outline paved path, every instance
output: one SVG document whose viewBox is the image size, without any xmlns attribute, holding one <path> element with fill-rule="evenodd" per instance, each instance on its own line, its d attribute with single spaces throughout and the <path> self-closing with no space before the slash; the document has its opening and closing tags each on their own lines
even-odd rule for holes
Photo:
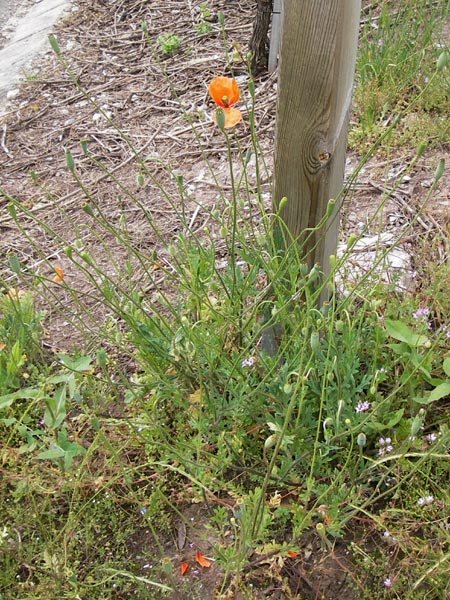
<svg viewBox="0 0 450 600">
<path fill-rule="evenodd" d="M 62 16 L 64 9 L 69 6 L 69 0 L 19 0 L 0 0 L 0 34 L 5 26 L 13 24 L 15 28 L 12 34 L 6 31 L 7 41 L 0 50 L 0 113 L 3 111 L 7 94 L 16 87 L 33 58 L 48 47 L 47 36 L 55 22 Z M 15 10 L 17 18 L 13 15 Z"/>
</svg>

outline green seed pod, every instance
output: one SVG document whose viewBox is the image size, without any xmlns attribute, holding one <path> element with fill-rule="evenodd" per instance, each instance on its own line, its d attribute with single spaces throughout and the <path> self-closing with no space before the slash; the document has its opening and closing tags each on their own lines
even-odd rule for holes
<svg viewBox="0 0 450 600">
<path fill-rule="evenodd" d="M 444 173 L 445 169 L 445 161 L 444 159 L 440 159 L 439 163 L 436 169 L 434 176 L 434 178 L 436 182 L 441 178 Z"/>
<path fill-rule="evenodd" d="M 137 184 L 142 187 L 143 186 L 145 182 L 144 177 L 142 174 L 143 173 L 138 173 L 136 180 L 137 180 Z"/>
<path fill-rule="evenodd" d="M 84 202 L 81 207 L 84 212 L 89 215 L 93 217 L 94 215 L 92 208 L 87 202 Z"/>
<path fill-rule="evenodd" d="M 285 383 L 283 388 L 283 392 L 288 395 L 289 394 L 291 393 L 292 389 L 292 384 L 288 383 Z"/>
<path fill-rule="evenodd" d="M 67 246 L 64 250 L 64 252 L 67 257 L 72 258 L 72 256 L 73 250 L 71 246 Z"/>
<path fill-rule="evenodd" d="M 450 55 L 447 50 L 444 50 L 439 56 L 437 61 L 436 68 L 438 72 L 442 71 L 447 65 L 450 57 Z"/>
<path fill-rule="evenodd" d="M 333 273 L 335 271 L 336 267 L 336 257 L 334 254 L 329 256 L 329 261 L 330 269 Z"/>
<path fill-rule="evenodd" d="M 288 201 L 289 200 L 285 197 L 283 197 L 280 201 L 278 205 L 278 209 L 279 211 L 283 210 L 283 209 L 286 205 Z"/>
<path fill-rule="evenodd" d="M 272 434 L 265 440 L 264 447 L 266 449 L 268 449 L 272 447 L 276 444 L 277 440 L 277 436 L 276 434 Z"/>
<path fill-rule="evenodd" d="M 80 140 L 80 144 L 83 154 L 86 155 L 87 153 L 87 139 L 83 138 Z"/>
<path fill-rule="evenodd" d="M 354 246 L 358 239 L 358 236 L 354 234 L 353 234 L 351 235 L 350 235 L 347 241 L 346 249 L 349 250 Z"/>
<path fill-rule="evenodd" d="M 326 218 L 329 219 L 332 215 L 334 211 L 336 203 L 335 199 L 330 199 L 328 202 L 326 210 Z"/>
<path fill-rule="evenodd" d="M 367 442 L 367 438 L 365 434 L 364 433 L 360 433 L 357 437 L 357 445 L 362 448 L 365 447 L 365 446 Z"/>
<path fill-rule="evenodd" d="M 57 56 L 59 56 L 61 55 L 61 51 L 58 43 L 56 37 L 52 34 L 51 33 L 48 37 L 48 39 L 52 49 Z"/>
<path fill-rule="evenodd" d="M 144 21 L 142 21 L 141 24 L 141 28 L 143 31 L 143 32 L 148 34 L 148 27 L 146 22 Z"/>
<path fill-rule="evenodd" d="M 423 426 L 426 416 L 427 413 L 424 409 L 420 409 L 418 413 L 414 418 L 411 425 L 411 435 L 414 436 L 420 431 Z"/>
<path fill-rule="evenodd" d="M 235 505 L 232 509 L 233 515 L 235 519 L 241 519 L 243 515 L 244 511 L 244 503 L 241 499 L 241 501 L 237 501 Z"/>
<path fill-rule="evenodd" d="M 69 149 L 66 149 L 65 153 L 66 163 L 69 170 L 73 173 L 75 169 L 75 166 L 73 158 L 71 153 Z"/>
<path fill-rule="evenodd" d="M 221 11 L 220 10 L 217 14 L 217 17 L 219 25 L 223 27 L 224 25 L 224 21 L 225 21 L 223 12 Z"/>
<path fill-rule="evenodd" d="M 320 348 L 320 341 L 318 332 L 313 332 L 310 337 L 310 345 L 313 352 L 317 352 Z"/>
<path fill-rule="evenodd" d="M 93 260 L 87 252 L 81 252 L 80 254 L 80 258 L 87 263 L 92 266 L 94 266 Z"/>
<path fill-rule="evenodd" d="M 421 142 L 417 148 L 416 157 L 417 158 L 421 157 L 425 151 L 427 147 L 427 143 L 425 142 Z"/>
<path fill-rule="evenodd" d="M 15 220 L 17 216 L 16 214 L 16 210 L 14 204 L 11 202 L 9 202 L 7 208 L 8 206 L 8 211 L 11 217 Z"/>
</svg>

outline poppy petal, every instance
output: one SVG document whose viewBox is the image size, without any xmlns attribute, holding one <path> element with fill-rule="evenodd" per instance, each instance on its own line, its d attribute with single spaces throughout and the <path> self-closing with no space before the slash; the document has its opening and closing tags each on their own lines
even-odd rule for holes
<svg viewBox="0 0 450 600">
<path fill-rule="evenodd" d="M 235 108 L 224 108 L 223 110 L 225 118 L 224 126 L 226 129 L 234 127 L 238 123 L 242 120 L 242 115 L 241 111 Z M 215 124 L 217 125 L 216 114 L 214 111 L 212 118 Z"/>
<path fill-rule="evenodd" d="M 211 567 L 211 561 L 210 561 L 206 558 L 198 551 L 196 553 L 196 562 L 201 566 L 205 568 L 207 568 Z"/>
<path fill-rule="evenodd" d="M 186 562 L 182 562 L 180 566 L 180 570 L 181 576 L 184 576 L 186 573 L 189 567 L 188 563 Z"/>
<path fill-rule="evenodd" d="M 55 283 L 59 283 L 63 280 L 64 276 L 64 272 L 62 268 L 57 266 L 55 267 L 54 268 L 54 272 L 56 273 L 55 277 L 53 277 L 52 281 Z"/>
<path fill-rule="evenodd" d="M 240 96 L 239 90 L 235 80 L 227 77 L 215 77 L 210 83 L 208 87 L 209 94 L 217 105 L 223 108 L 228 108 L 237 102 Z"/>
</svg>

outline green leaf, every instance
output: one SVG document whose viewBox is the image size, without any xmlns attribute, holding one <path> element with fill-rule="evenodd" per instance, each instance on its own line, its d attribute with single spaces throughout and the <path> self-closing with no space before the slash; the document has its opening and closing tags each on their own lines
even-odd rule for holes
<svg viewBox="0 0 450 600">
<path fill-rule="evenodd" d="M 425 345 L 429 340 L 426 336 L 420 334 L 416 334 L 413 330 L 401 321 L 385 320 L 385 327 L 388 334 L 395 339 L 401 342 L 403 342 L 413 347 Z"/>
<path fill-rule="evenodd" d="M 44 421 L 47 426 L 52 429 L 57 429 L 63 422 L 66 416 L 66 386 L 62 384 L 55 392 L 53 396 L 46 399 L 46 409 L 44 415 Z"/>
<path fill-rule="evenodd" d="M 445 397 L 450 396 L 450 380 L 446 380 L 430 392 L 427 396 L 423 397 L 414 397 L 414 401 L 418 403 L 418 404 L 422 404 L 426 405 L 441 399 Z"/>
<path fill-rule="evenodd" d="M 450 358 L 446 358 L 443 362 L 443 369 L 445 373 L 449 378 L 450 376 Z"/>
<path fill-rule="evenodd" d="M 33 399 L 37 397 L 39 393 L 39 390 L 35 388 L 24 388 L 17 391 L 6 395 L 0 396 L 0 409 L 2 409 L 11 406 L 15 400 L 24 399 Z"/>
<path fill-rule="evenodd" d="M 431 391 L 428 397 L 428 402 L 433 402 L 450 395 L 450 381 L 448 380 L 437 386 L 434 390 Z"/>
<path fill-rule="evenodd" d="M 20 263 L 19 259 L 14 255 L 9 255 L 8 258 L 8 263 L 11 270 L 16 273 L 19 274 L 21 270 Z"/>
<path fill-rule="evenodd" d="M 92 358 L 89 356 L 84 356 L 77 359 L 73 360 L 70 356 L 62 354 L 58 354 L 58 357 L 63 365 L 70 370 L 81 373 L 88 371 L 91 369 Z"/>
<path fill-rule="evenodd" d="M 51 447 L 53 448 L 40 453 L 35 457 L 39 460 L 52 460 L 61 458 L 65 455 L 65 451 L 61 448 L 56 446 Z"/>
<path fill-rule="evenodd" d="M 397 425 L 400 421 L 403 416 L 404 410 L 405 409 L 401 408 L 396 411 L 390 418 L 386 426 L 386 427 L 390 429 Z"/>
</svg>

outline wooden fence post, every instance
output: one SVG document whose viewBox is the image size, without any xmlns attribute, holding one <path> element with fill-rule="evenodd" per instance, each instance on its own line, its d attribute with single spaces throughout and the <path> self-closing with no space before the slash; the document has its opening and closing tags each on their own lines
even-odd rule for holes
<svg viewBox="0 0 450 600">
<path fill-rule="evenodd" d="M 272 19 L 268 65 L 268 69 L 269 73 L 273 72 L 277 65 L 280 42 L 282 21 L 283 5 L 283 0 L 273 0 Z"/>
<path fill-rule="evenodd" d="M 333 220 L 326 228 L 314 234 L 305 242 L 307 235 L 304 230 L 316 227 L 326 212 L 329 199 L 336 198 L 343 185 L 349 110 L 351 105 L 361 0 L 284 0 L 278 83 L 278 100 L 274 179 L 274 203 L 276 208 L 284 196 L 288 201 L 281 211 L 281 216 L 291 235 L 302 247 L 302 254 L 310 267 L 317 263 L 325 273 L 329 273 L 329 255 L 335 254 L 338 238 L 340 206 L 336 206 Z"/>
</svg>

